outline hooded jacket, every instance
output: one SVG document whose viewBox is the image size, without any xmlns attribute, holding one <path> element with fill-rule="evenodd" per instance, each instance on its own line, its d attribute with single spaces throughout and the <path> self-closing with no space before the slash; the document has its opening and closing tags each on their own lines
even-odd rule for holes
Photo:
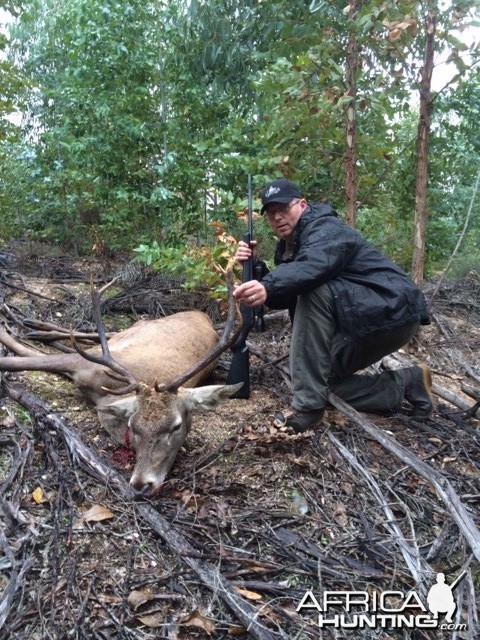
<svg viewBox="0 0 480 640">
<path fill-rule="evenodd" d="M 285 240 L 280 240 L 276 248 L 275 259 L 276 268 L 261 280 L 267 291 L 266 305 L 272 308 L 293 308 L 297 297 L 326 283 L 333 295 L 337 322 L 341 331 L 347 334 L 360 337 L 397 328 L 416 321 L 426 325 L 429 321 L 424 294 L 401 269 L 366 241 L 360 233 L 340 220 L 336 212 L 328 205 L 312 203 L 305 209 L 294 230 L 291 256 L 285 257 L 286 247 Z"/>
</svg>

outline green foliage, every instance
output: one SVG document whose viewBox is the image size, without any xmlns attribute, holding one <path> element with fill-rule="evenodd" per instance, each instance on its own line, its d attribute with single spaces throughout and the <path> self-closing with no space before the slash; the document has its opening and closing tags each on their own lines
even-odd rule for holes
<svg viewBox="0 0 480 640">
<path fill-rule="evenodd" d="M 392 207 L 381 206 L 369 208 L 365 207 L 360 210 L 358 220 L 358 229 L 365 237 L 381 251 L 405 270 L 407 270 L 411 262 L 412 246 L 411 240 L 412 234 L 412 220 L 406 216 L 400 216 L 398 210 Z"/>
<path fill-rule="evenodd" d="M 468 276 L 468 274 L 473 273 L 480 274 L 480 257 L 478 256 L 478 252 L 472 253 L 467 253 L 463 252 L 456 256 L 452 263 L 447 275 L 447 277 L 454 280 Z"/>
<path fill-rule="evenodd" d="M 40 3 L 32 2 L 15 27 L 15 45 L 22 54 L 26 83 L 23 98 L 29 109 L 28 133 L 31 140 L 31 172 L 35 177 L 31 185 L 37 190 L 37 208 L 26 222 L 32 233 L 58 241 L 73 240 L 80 243 L 90 237 L 90 247 L 100 228 L 104 241 L 107 237 L 111 247 L 120 246 L 140 229 L 151 228 L 148 214 L 158 215 L 163 203 L 159 204 L 157 169 L 153 163 L 158 147 L 158 132 L 151 127 L 158 119 L 156 89 L 158 82 L 157 52 L 151 48 L 155 14 L 152 4 L 133 0 L 126 3 L 98 0 L 77 0 L 57 3 L 52 0 Z M 32 22 L 38 27 L 32 33 Z"/>
<path fill-rule="evenodd" d="M 233 253 L 232 239 L 224 238 L 214 245 L 199 247 L 193 245 L 176 247 L 162 245 L 155 241 L 149 244 L 143 244 L 134 249 L 137 255 L 134 261 L 148 265 L 159 271 L 182 279 L 182 287 L 190 291 L 203 291 L 209 294 L 212 298 L 221 299 L 225 297 L 226 291 L 225 278 L 218 266 L 225 269 Z"/>
<path fill-rule="evenodd" d="M 345 116 L 351 101 L 345 74 L 348 39 L 356 37 L 359 53 L 356 104 L 359 227 L 372 241 L 405 267 L 409 264 L 415 196 L 415 158 L 418 115 L 414 103 L 425 36 L 422 30 L 424 5 L 408 0 L 367 0 L 350 16 L 347 3 L 294 0 L 218 0 L 160 3 L 149 0 L 27 0 L 11 32 L 0 44 L 8 54 L 0 81 L 0 116 L 17 107 L 23 112 L 22 128 L 6 124 L 0 131 L 0 207 L 2 237 L 24 235 L 71 245 L 79 251 L 140 247 L 136 254 L 164 268 L 183 269 L 188 284 L 207 282 L 213 248 L 203 254 L 194 246 L 214 247 L 210 221 L 220 221 L 229 233 L 241 238 L 245 225 L 231 214 L 246 205 L 246 173 L 253 173 L 256 190 L 270 179 L 283 175 L 300 183 L 309 199 L 330 201 L 341 213 L 344 205 Z M 451 27 L 462 26 L 478 14 L 478 2 L 462 1 L 446 5 L 439 14 L 438 51 L 450 47 L 451 61 L 462 75 L 456 89 L 435 97 L 429 189 L 430 223 L 428 229 L 429 269 L 437 269 L 450 253 L 463 219 L 470 186 L 479 163 L 478 129 L 479 76 L 464 69 L 479 56 Z M 263 257 L 269 257 L 275 241 L 261 218 L 255 226 Z"/>
</svg>

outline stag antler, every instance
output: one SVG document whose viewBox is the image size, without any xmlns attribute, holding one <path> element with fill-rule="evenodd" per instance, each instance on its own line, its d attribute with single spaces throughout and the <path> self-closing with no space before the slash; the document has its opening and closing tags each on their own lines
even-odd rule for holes
<svg viewBox="0 0 480 640">
<path fill-rule="evenodd" d="M 109 389 L 102 387 L 105 390 L 114 395 L 124 395 L 136 391 L 139 387 L 139 383 L 135 377 L 124 367 L 113 358 L 111 354 L 106 336 L 105 329 L 101 316 L 101 297 L 105 291 L 115 283 L 118 277 L 116 277 L 97 291 L 93 288 L 93 282 L 91 286 L 92 310 L 98 333 L 99 340 L 102 348 L 102 356 L 97 356 L 82 349 L 76 341 L 73 332 L 70 332 L 70 338 L 75 349 L 81 356 L 90 361 L 98 364 L 105 365 L 111 371 L 105 370 L 106 374 L 117 381 L 126 382 L 126 386 L 119 389 Z"/>
<path fill-rule="evenodd" d="M 155 383 L 156 392 L 176 390 L 195 375 L 206 368 L 220 356 L 237 338 L 241 330 L 243 318 L 240 313 L 238 304 L 233 295 L 233 275 L 231 270 L 222 270 L 226 278 L 229 295 L 228 300 L 228 314 L 224 329 L 219 341 L 211 351 L 190 368 L 166 384 L 159 385 Z M 235 315 L 240 319 L 239 326 L 234 330 Z"/>
</svg>

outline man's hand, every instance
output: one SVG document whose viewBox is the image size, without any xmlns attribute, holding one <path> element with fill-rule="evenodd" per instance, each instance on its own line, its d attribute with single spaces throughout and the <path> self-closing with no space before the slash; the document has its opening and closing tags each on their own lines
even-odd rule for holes
<svg viewBox="0 0 480 640">
<path fill-rule="evenodd" d="M 233 296 L 240 302 L 248 307 L 255 307 L 263 305 L 267 298 L 267 293 L 263 284 L 257 280 L 250 280 L 234 288 Z M 251 250 L 243 243 L 249 252 Z"/>
<path fill-rule="evenodd" d="M 250 243 L 250 245 L 243 241 L 239 241 L 236 253 L 234 257 L 238 262 L 242 263 L 248 260 L 255 252 L 257 242 L 253 239 Z"/>
</svg>

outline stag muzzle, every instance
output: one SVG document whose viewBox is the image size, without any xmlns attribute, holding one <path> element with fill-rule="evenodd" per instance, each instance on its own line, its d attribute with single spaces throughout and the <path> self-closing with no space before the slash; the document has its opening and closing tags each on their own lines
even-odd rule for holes
<svg viewBox="0 0 480 640">
<path fill-rule="evenodd" d="M 164 462 L 160 468 L 144 464 L 140 459 L 136 464 L 130 480 L 130 485 L 133 491 L 134 498 L 138 499 L 145 498 L 152 498 L 160 492 L 165 481 L 165 479 L 175 459 L 176 453 L 170 457 L 173 459 Z"/>
</svg>

